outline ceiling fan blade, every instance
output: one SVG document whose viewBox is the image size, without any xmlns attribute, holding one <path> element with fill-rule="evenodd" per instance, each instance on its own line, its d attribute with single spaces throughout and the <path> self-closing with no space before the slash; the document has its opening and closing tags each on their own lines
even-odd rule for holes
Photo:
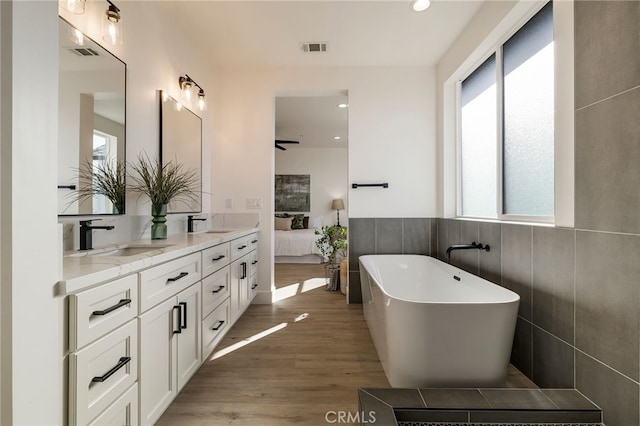
<svg viewBox="0 0 640 426">
<path fill-rule="evenodd" d="M 277 143 L 275 146 L 275 148 L 277 148 L 281 150 L 286 151 L 286 148 L 283 147 L 278 145 Z"/>
<path fill-rule="evenodd" d="M 277 144 L 297 144 L 301 143 L 299 141 L 287 140 L 280 140 L 276 139 L 275 142 Z"/>
</svg>

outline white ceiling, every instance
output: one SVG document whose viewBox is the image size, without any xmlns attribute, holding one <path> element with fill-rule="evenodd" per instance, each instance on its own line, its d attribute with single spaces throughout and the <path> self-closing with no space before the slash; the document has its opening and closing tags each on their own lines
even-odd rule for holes
<svg viewBox="0 0 640 426">
<path fill-rule="evenodd" d="M 215 0 L 158 2 L 161 9 L 172 17 L 178 30 L 204 52 L 204 59 L 214 66 L 230 67 L 339 66 L 430 66 L 436 64 L 481 6 L 484 0 L 433 0 L 430 8 L 420 14 L 410 10 L 410 0 L 371 1 L 365 0 L 314 1 L 300 0 L 278 1 L 221 1 Z M 347 110 L 336 108 L 337 103 L 348 102 L 346 96 L 336 97 L 335 93 L 327 97 L 280 98 L 276 99 L 276 139 L 300 140 L 301 145 L 286 145 L 287 149 L 327 146 L 346 146 L 348 141 Z M 327 53 L 302 53 L 300 42 L 328 42 Z M 333 136 L 342 136 L 337 143 Z"/>
<path fill-rule="evenodd" d="M 275 101 L 275 131 L 276 139 L 300 141 L 300 145 L 282 145 L 287 149 L 330 147 L 346 147 L 348 142 L 348 108 L 338 108 L 337 105 L 348 102 L 346 95 L 342 96 L 287 97 L 278 97 Z M 340 136 L 340 140 L 334 140 L 336 136 Z"/>
<path fill-rule="evenodd" d="M 171 16 L 178 28 L 206 53 L 207 59 L 214 64 L 231 67 L 240 66 L 414 66 L 435 64 L 481 6 L 482 0 L 434 0 L 426 11 L 419 13 L 410 10 L 410 0 L 374 1 L 308 1 L 304 0 L 282 1 L 209 1 L 174 1 L 160 2 L 160 7 Z M 299 42 L 328 42 L 327 53 L 301 53 Z"/>
</svg>

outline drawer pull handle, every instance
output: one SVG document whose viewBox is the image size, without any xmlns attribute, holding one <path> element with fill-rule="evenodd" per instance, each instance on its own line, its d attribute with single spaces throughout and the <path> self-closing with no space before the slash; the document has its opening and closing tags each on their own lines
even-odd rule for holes
<svg viewBox="0 0 640 426">
<path fill-rule="evenodd" d="M 247 247 L 246 245 L 241 245 L 243 246 L 238 247 L 238 250 L 241 250 Z"/>
<path fill-rule="evenodd" d="M 186 277 L 189 273 L 187 272 L 181 272 L 178 276 L 170 278 L 167 279 L 168 282 L 173 282 L 177 281 L 182 278 Z"/>
<path fill-rule="evenodd" d="M 212 294 L 213 292 L 214 294 L 219 292 L 225 288 L 225 286 L 219 286 L 216 290 L 212 290 Z"/>
<path fill-rule="evenodd" d="M 258 260 L 256 260 L 252 262 L 252 265 L 254 265 L 258 263 Z"/>
<path fill-rule="evenodd" d="M 111 312 L 118 309 L 131 303 L 131 299 L 121 299 L 117 304 L 103 310 L 99 310 L 95 311 L 92 312 L 92 315 L 98 315 L 96 316 L 106 315 Z"/>
<path fill-rule="evenodd" d="M 221 259 L 225 258 L 225 255 L 219 255 L 218 257 L 214 258 L 212 258 L 212 260 L 213 262 L 221 260 Z"/>
<path fill-rule="evenodd" d="M 254 240 L 252 240 L 251 243 L 254 244 L 258 242 L 258 240 L 256 239 Z"/>
<path fill-rule="evenodd" d="M 173 311 L 177 309 L 178 311 L 178 329 L 176 330 L 172 330 L 173 332 L 173 334 L 181 334 L 182 330 L 181 323 L 181 318 L 180 320 L 181 314 L 181 306 L 177 305 L 172 307 L 172 313 L 173 315 Z M 175 320 L 175 316 L 173 316 L 173 320 Z"/>
<path fill-rule="evenodd" d="M 257 288 L 258 284 L 256 283 L 254 283 L 251 288 L 252 290 L 256 288 Z"/>
<path fill-rule="evenodd" d="M 105 381 L 128 363 L 130 362 L 131 358 L 132 357 L 121 357 L 116 365 L 102 376 L 97 376 L 92 378 L 92 382 L 103 382 Z"/>
<path fill-rule="evenodd" d="M 211 328 L 211 330 L 216 331 L 220 329 L 225 322 L 224 320 L 219 320 L 216 326 Z"/>
<path fill-rule="evenodd" d="M 181 309 L 181 315 L 180 328 L 182 329 L 186 329 L 187 327 L 187 302 L 179 302 L 180 306 L 185 309 Z"/>
</svg>

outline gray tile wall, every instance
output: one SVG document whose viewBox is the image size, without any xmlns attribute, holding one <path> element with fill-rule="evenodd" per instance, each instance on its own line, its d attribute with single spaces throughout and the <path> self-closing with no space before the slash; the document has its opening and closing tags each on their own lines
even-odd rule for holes
<svg viewBox="0 0 640 426">
<path fill-rule="evenodd" d="M 349 242 L 349 303 L 362 303 L 358 258 L 362 255 L 373 254 L 415 254 L 432 255 L 432 244 L 436 244 L 435 233 L 436 220 L 427 218 L 349 218 L 348 236 Z"/>
<path fill-rule="evenodd" d="M 516 327 L 511 362 L 539 386 L 545 388 L 577 388 L 602 408 L 607 426 L 639 425 L 640 408 L 640 235 L 605 232 L 601 231 L 481 222 L 457 219 L 436 219 L 436 257 L 441 258 L 449 245 L 473 242 L 468 238 L 456 239 L 456 232 L 450 233 L 450 229 L 480 229 L 478 242 L 491 245 L 491 252 L 478 251 L 477 274 L 520 294 L 521 306 Z M 460 267 L 464 259 L 452 259 L 452 263 Z"/>
</svg>

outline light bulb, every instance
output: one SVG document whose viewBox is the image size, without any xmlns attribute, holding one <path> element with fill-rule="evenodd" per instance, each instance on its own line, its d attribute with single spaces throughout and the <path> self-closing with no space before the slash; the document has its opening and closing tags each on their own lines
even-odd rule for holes
<svg viewBox="0 0 640 426">
<path fill-rule="evenodd" d="M 105 18 L 103 21 L 103 39 L 113 45 L 123 45 L 123 38 L 121 17 L 119 11 L 120 10 L 111 3 L 105 13 Z"/>
<path fill-rule="evenodd" d="M 197 100 L 197 104 L 198 108 L 201 111 L 206 111 L 207 109 L 207 103 L 204 92 L 201 88 L 198 94 Z"/>
<path fill-rule="evenodd" d="M 83 14 L 85 11 L 85 0 L 62 0 L 61 3 L 62 8 L 66 10 L 75 14 Z"/>
<path fill-rule="evenodd" d="M 190 102 L 193 98 L 193 85 L 191 81 L 188 80 L 183 82 L 182 87 L 182 96 L 185 101 Z"/>
<path fill-rule="evenodd" d="M 426 10 L 430 5 L 430 0 L 413 0 L 411 4 L 411 7 L 413 11 L 420 12 Z"/>
</svg>

